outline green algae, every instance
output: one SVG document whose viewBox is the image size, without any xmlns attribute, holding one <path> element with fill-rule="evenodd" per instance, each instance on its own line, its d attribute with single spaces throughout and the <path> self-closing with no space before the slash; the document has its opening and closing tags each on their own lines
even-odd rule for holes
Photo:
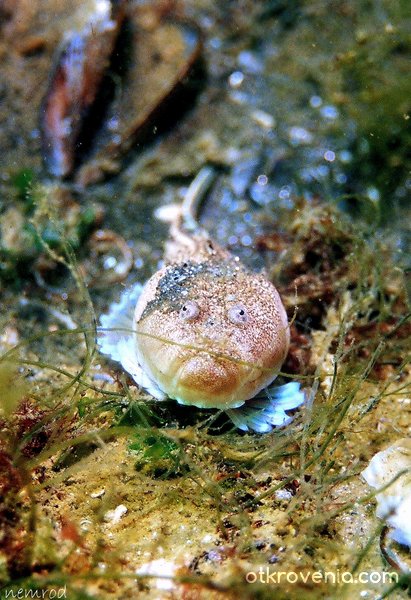
<svg viewBox="0 0 411 600">
<path fill-rule="evenodd" d="M 83 207 L 75 201 L 69 190 L 52 184 L 46 184 L 36 180 L 33 171 L 23 170 L 16 173 L 12 178 L 11 202 L 0 216 L 0 278 L 16 287 L 23 284 L 28 269 L 34 269 L 38 277 L 42 282 L 41 271 L 53 270 L 54 264 L 47 264 L 47 259 L 52 259 L 51 254 L 47 257 L 46 248 L 62 253 L 67 243 L 76 252 L 85 244 L 101 218 L 101 209 L 93 204 Z"/>
<path fill-rule="evenodd" d="M 23 396 L 26 389 L 26 386 L 24 381 L 19 375 L 15 364 L 4 362 L 0 366 L 0 388 L 2 391 L 1 407 L 0 408 L 2 416 L 7 418 L 15 411 Z"/>
</svg>

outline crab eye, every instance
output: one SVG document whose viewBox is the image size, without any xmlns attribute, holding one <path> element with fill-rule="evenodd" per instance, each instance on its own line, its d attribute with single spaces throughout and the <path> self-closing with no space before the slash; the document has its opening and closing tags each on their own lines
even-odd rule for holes
<svg viewBox="0 0 411 600">
<path fill-rule="evenodd" d="M 183 320 L 187 320 L 190 321 L 195 319 L 198 315 L 200 311 L 199 307 L 197 303 L 193 301 L 189 301 L 184 304 L 180 310 L 180 316 Z"/>
<path fill-rule="evenodd" d="M 243 305 L 239 304 L 232 307 L 228 310 L 228 317 L 231 323 L 236 324 L 244 324 L 248 322 L 248 314 L 246 309 Z"/>
</svg>

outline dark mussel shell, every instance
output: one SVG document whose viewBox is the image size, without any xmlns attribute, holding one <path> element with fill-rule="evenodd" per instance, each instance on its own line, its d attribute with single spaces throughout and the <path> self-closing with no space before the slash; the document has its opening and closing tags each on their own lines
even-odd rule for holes
<svg viewBox="0 0 411 600">
<path fill-rule="evenodd" d="M 114 100 L 110 106 L 103 124 L 95 137 L 91 151 L 76 175 L 76 181 L 82 185 L 87 185 L 103 179 L 106 174 L 117 172 L 120 168 L 119 159 L 134 145 L 141 144 L 164 128 L 175 122 L 175 118 L 188 106 L 199 89 L 194 80 L 194 75 L 201 64 L 202 46 L 201 36 L 197 28 L 188 23 L 167 21 L 157 23 L 155 27 L 145 28 L 136 16 L 129 21 L 131 37 L 130 51 L 125 75 L 117 89 Z"/>
<path fill-rule="evenodd" d="M 79 31 L 72 32 L 64 44 L 52 74 L 48 92 L 41 108 L 41 126 L 43 157 L 48 170 L 53 176 L 66 177 L 71 173 L 75 164 L 76 147 L 82 128 L 84 120 L 91 108 L 99 91 L 101 82 L 110 63 L 111 56 L 125 15 L 123 2 L 111 3 L 107 0 L 103 0 L 99 5 L 101 10 Z"/>
<path fill-rule="evenodd" d="M 201 36 L 196 27 L 185 22 L 168 20 L 153 7 L 151 17 L 147 18 L 147 8 L 142 12 L 128 4 L 117 3 L 114 13 L 106 23 L 102 20 L 99 26 L 87 26 L 79 33 L 73 33 L 59 57 L 43 107 L 42 128 L 44 158 L 49 172 L 54 176 L 67 177 L 81 164 L 75 176 L 76 182 L 84 186 L 98 181 L 120 169 L 119 159 L 136 143 L 141 143 L 173 119 L 177 103 L 167 102 L 183 89 L 187 93 L 177 108 L 181 108 L 192 95 L 187 85 L 190 76 L 201 62 L 202 46 Z M 101 93 L 110 83 L 113 87 L 110 97 Z"/>
</svg>

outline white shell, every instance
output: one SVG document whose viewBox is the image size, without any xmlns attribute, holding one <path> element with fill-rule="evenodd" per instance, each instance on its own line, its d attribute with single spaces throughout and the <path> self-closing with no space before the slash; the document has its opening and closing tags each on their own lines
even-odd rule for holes
<svg viewBox="0 0 411 600">
<path fill-rule="evenodd" d="M 371 460 L 368 467 L 362 472 L 362 476 L 371 487 L 378 489 L 388 485 L 386 489 L 376 494 L 377 506 L 376 515 L 385 520 L 393 529 L 390 537 L 399 543 L 411 547 L 411 438 L 403 438 L 374 456 Z M 392 485 L 388 484 L 395 479 Z"/>
</svg>

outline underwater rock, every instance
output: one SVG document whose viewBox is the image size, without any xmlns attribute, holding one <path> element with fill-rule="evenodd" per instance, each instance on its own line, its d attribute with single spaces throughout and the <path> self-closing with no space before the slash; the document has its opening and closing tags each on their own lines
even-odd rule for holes
<svg viewBox="0 0 411 600">
<path fill-rule="evenodd" d="M 75 164 L 76 147 L 85 116 L 96 98 L 102 80 L 109 63 L 124 16 L 123 1 L 112 3 L 108 0 L 99 0 L 96 4 L 96 12 L 82 30 L 71 33 L 61 52 L 52 76 L 49 89 L 42 108 L 41 121 L 42 143 L 45 162 L 50 173 L 58 177 L 64 177 L 70 174 Z"/>
<path fill-rule="evenodd" d="M 370 486 L 376 489 L 387 487 L 376 495 L 377 507 L 376 513 L 379 518 L 384 519 L 392 529 L 391 536 L 396 542 L 411 547 L 411 438 L 403 438 L 377 454 L 372 458 L 368 467 L 362 472 L 362 476 Z"/>
</svg>

